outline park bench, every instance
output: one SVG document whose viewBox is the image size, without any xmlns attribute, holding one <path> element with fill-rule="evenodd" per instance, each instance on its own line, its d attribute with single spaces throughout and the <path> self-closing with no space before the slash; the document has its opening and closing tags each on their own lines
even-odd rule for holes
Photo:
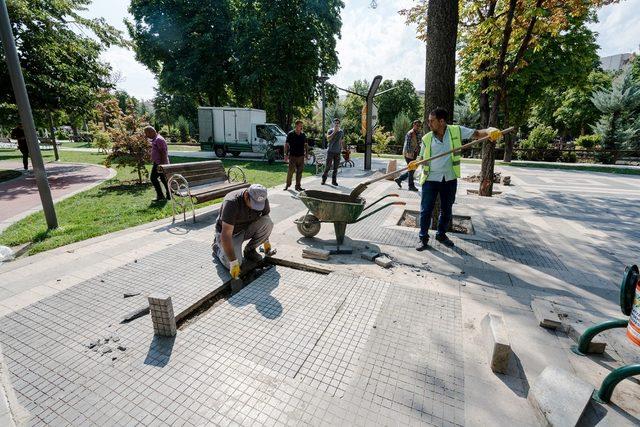
<svg viewBox="0 0 640 427">
<path fill-rule="evenodd" d="M 202 203 L 222 197 L 232 191 L 249 187 L 245 174 L 240 167 L 233 166 L 226 170 L 220 160 L 214 160 L 177 164 L 167 164 L 158 166 L 158 172 L 165 175 L 171 194 L 173 214 L 173 221 L 175 221 L 176 211 L 176 206 L 182 209 L 183 217 L 186 222 L 186 211 L 189 204 L 192 210 L 193 219 L 195 223 L 195 210 L 194 205 Z"/>
</svg>

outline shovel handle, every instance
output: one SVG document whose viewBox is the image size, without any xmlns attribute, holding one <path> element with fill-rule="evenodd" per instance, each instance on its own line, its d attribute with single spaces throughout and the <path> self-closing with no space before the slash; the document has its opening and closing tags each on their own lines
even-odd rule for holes
<svg viewBox="0 0 640 427">
<path fill-rule="evenodd" d="M 489 140 L 489 135 L 481 138 L 474 140 L 459 147 L 448 151 L 417 162 L 417 165 L 421 165 L 430 162 L 434 160 L 471 147 L 475 145 Z M 407 167 L 391 172 L 370 180 L 362 184 L 369 185 L 376 182 L 386 179 L 400 173 L 404 172 L 408 170 L 408 165 Z M 515 127 L 510 127 L 503 130 L 502 133 L 504 135 L 513 132 L 515 129 Z"/>
</svg>

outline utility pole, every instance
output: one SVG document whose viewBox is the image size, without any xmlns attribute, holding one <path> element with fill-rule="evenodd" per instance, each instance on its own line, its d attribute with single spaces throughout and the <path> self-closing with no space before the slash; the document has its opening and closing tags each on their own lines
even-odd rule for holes
<svg viewBox="0 0 640 427">
<path fill-rule="evenodd" d="M 39 192 L 48 229 L 54 229 L 58 227 L 57 219 L 44 165 L 39 146 L 31 108 L 21 68 L 5 0 L 0 0 L 0 32 L 8 69 L 21 120 L 25 133 L 37 185 Z"/>
<path fill-rule="evenodd" d="M 322 102 L 321 110 L 322 108 L 322 140 L 321 138 L 322 144 L 322 148 L 326 148 L 326 142 L 325 113 L 326 103 L 325 88 L 325 84 L 328 79 L 327 76 L 322 75 L 317 78 L 322 84 L 321 88 Z"/>
<path fill-rule="evenodd" d="M 373 128 L 372 124 L 373 106 L 373 100 L 375 96 L 382 79 L 382 75 L 377 75 L 373 80 L 366 97 L 366 136 L 365 147 L 364 170 L 371 170 L 372 156 L 372 140 Z"/>
</svg>

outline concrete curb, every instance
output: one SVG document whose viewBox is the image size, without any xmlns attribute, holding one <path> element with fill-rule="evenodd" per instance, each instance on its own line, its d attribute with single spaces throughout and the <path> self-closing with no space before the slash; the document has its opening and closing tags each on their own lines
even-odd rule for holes
<svg viewBox="0 0 640 427">
<path fill-rule="evenodd" d="M 0 348 L 0 425 L 9 427 L 18 426 L 26 426 L 31 417 L 29 413 L 19 404 L 15 395 L 13 388 L 10 383 L 9 372 L 4 360 L 1 346 Z"/>
</svg>

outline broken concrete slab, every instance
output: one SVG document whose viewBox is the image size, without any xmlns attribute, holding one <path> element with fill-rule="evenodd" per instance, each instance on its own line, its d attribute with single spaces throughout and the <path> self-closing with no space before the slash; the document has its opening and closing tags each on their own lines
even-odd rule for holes
<svg viewBox="0 0 640 427">
<path fill-rule="evenodd" d="M 498 315 L 489 313 L 481 320 L 481 329 L 485 347 L 488 352 L 490 365 L 493 372 L 502 373 L 507 373 L 512 350 L 506 328 L 502 317 Z"/>
<path fill-rule="evenodd" d="M 120 322 L 122 323 L 126 323 L 136 319 L 144 315 L 149 314 L 150 310 L 148 304 L 147 306 L 141 307 L 131 311 L 124 316 L 122 321 Z"/>
<path fill-rule="evenodd" d="M 585 381 L 560 368 L 549 366 L 535 379 L 531 387 L 527 398 L 534 409 L 539 420 L 546 426 L 576 426 L 592 398 L 593 387 Z"/>
<path fill-rule="evenodd" d="M 379 253 L 381 252 L 375 251 L 366 251 L 361 254 L 361 258 L 364 259 L 371 261 L 373 261 L 382 254 Z"/>
<path fill-rule="evenodd" d="M 576 321 L 564 322 L 562 328 L 568 336 L 578 343 L 581 336 L 589 327 L 595 325 L 590 322 L 582 322 L 575 320 Z M 599 354 L 603 354 L 606 348 L 607 343 L 599 341 L 593 341 L 597 338 L 593 337 L 595 338 L 589 344 L 587 351 L 589 353 Z"/>
<path fill-rule="evenodd" d="M 392 260 L 386 256 L 382 256 L 375 258 L 375 263 L 380 266 L 384 268 L 390 268 L 393 264 L 393 260 Z"/>
<path fill-rule="evenodd" d="M 310 259 L 327 260 L 330 258 L 330 251 L 323 249 L 313 248 L 310 247 L 303 249 L 302 256 L 304 258 Z"/>
<path fill-rule="evenodd" d="M 538 298 L 534 298 L 531 302 L 531 307 L 536 318 L 539 322 L 539 326 L 549 329 L 558 329 L 563 324 L 558 314 L 557 310 L 550 301 Z"/>
</svg>

